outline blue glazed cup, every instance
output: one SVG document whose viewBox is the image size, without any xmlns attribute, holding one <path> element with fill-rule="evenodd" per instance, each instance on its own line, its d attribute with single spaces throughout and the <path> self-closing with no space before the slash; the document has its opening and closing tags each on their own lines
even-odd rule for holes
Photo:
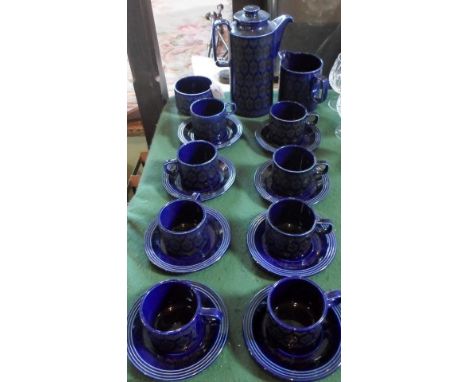
<svg viewBox="0 0 468 382">
<path fill-rule="evenodd" d="M 211 142 L 200 140 L 196 140 L 187 143 L 179 147 L 176 159 L 166 161 L 163 166 L 166 173 L 171 176 L 175 176 L 178 172 L 180 174 L 181 182 L 183 188 L 190 191 L 208 192 L 217 188 L 221 180 L 221 173 L 219 169 L 218 158 L 218 153 L 216 148 Z"/>
<path fill-rule="evenodd" d="M 290 100 L 299 102 L 305 106 L 309 112 L 314 111 L 318 104 L 325 101 L 327 97 L 329 84 L 327 78 L 322 75 L 323 66 L 323 62 L 321 58 L 313 54 L 287 51 L 280 51 L 279 55 L 281 59 L 279 90 L 278 100 Z"/>
<path fill-rule="evenodd" d="M 176 105 L 179 112 L 184 115 L 190 115 L 190 106 L 195 101 L 202 98 L 209 98 L 213 97 L 211 89 L 212 82 L 209 78 L 202 76 L 188 76 L 178 80 L 175 85 L 174 89 Z"/>
<path fill-rule="evenodd" d="M 312 250 L 312 241 L 314 233 L 328 233 L 332 231 L 333 226 L 330 220 L 317 217 L 314 211 L 309 205 L 298 199 L 292 198 L 283 198 L 269 206 L 267 213 L 264 238 L 267 251 L 270 255 L 279 259 L 294 261 L 300 260 Z"/>
<path fill-rule="evenodd" d="M 323 322 L 327 315 L 329 308 L 341 303 L 341 294 L 340 290 L 325 292 L 315 283 L 310 280 L 297 277 L 281 279 L 273 285 L 268 294 L 267 301 L 267 312 L 263 324 L 264 334 L 280 352 L 286 355 L 303 357 L 314 350 L 321 338 Z"/>
<path fill-rule="evenodd" d="M 195 350 L 200 344 L 205 334 L 206 320 L 221 320 L 223 315 L 218 309 L 202 307 L 199 293 L 193 288 L 189 282 L 180 280 L 166 280 L 155 285 L 145 293 L 139 309 L 140 319 L 156 351 L 160 354 L 176 356 L 185 355 Z"/>
<path fill-rule="evenodd" d="M 301 142 L 305 134 L 306 126 L 308 125 L 314 128 L 320 118 L 317 114 L 309 113 L 303 105 L 294 101 L 280 101 L 271 106 L 270 112 L 270 122 L 268 130 L 267 139 L 272 142 L 281 145 L 295 144 Z"/>
<path fill-rule="evenodd" d="M 226 117 L 230 114 L 235 112 L 237 106 L 233 103 L 226 103 L 218 99 L 212 98 L 205 98 L 193 102 L 190 108 L 191 119 L 194 135 L 199 139 L 204 139 L 211 142 L 217 142 L 225 138 L 227 134 Z"/>
<path fill-rule="evenodd" d="M 160 210 L 158 226 L 160 231 L 162 248 L 165 253 L 178 258 L 190 256 L 202 256 L 206 252 L 209 239 L 207 229 L 207 221 L 206 212 L 202 204 L 195 200 L 187 199 L 179 199 L 168 203 Z"/>
</svg>

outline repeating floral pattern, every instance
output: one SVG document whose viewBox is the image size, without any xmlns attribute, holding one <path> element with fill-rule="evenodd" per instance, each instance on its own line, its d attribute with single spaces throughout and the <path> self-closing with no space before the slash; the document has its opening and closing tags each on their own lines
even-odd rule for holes
<svg viewBox="0 0 468 382">
<path fill-rule="evenodd" d="M 327 171 L 314 171 L 314 168 L 307 172 L 303 173 L 289 173 L 284 171 L 273 164 L 272 175 L 272 181 L 271 186 L 274 191 L 283 196 L 299 196 L 306 192 L 312 194 L 314 193 L 321 184 L 322 176 Z M 325 165 L 317 166 L 319 170 L 325 168 Z"/>
<path fill-rule="evenodd" d="M 205 92 L 200 94 L 194 95 L 187 95 L 185 94 L 183 95 L 175 91 L 175 96 L 176 106 L 180 113 L 181 113 L 188 116 L 190 115 L 190 107 L 192 103 L 199 99 L 206 98 L 213 98 L 213 95 L 210 89 Z"/>
<path fill-rule="evenodd" d="M 232 78 L 231 89 L 232 99 L 237 105 L 237 114 L 246 117 L 255 117 L 267 114 L 272 103 L 273 91 L 273 69 L 274 63 L 272 51 L 273 47 L 274 32 L 271 35 L 260 38 L 241 38 L 231 35 L 231 68 Z"/>
<path fill-rule="evenodd" d="M 202 254 L 206 251 L 206 248 L 209 243 L 209 235 L 206 228 L 206 223 L 194 232 L 181 235 L 174 235 L 167 232 L 162 233 L 162 241 L 164 245 L 164 250 L 168 255 L 176 257 L 187 256 L 194 256 Z"/>
<path fill-rule="evenodd" d="M 313 111 L 316 107 L 318 103 L 315 98 L 320 84 L 317 75 L 320 76 L 321 72 L 316 75 L 308 75 L 292 73 L 281 67 L 280 75 L 279 96 L 278 100 L 289 100 L 298 102 L 304 105 L 309 111 Z"/>
<path fill-rule="evenodd" d="M 307 235 L 296 237 L 287 236 L 272 228 L 267 221 L 265 228 L 265 243 L 268 251 L 271 255 L 288 260 L 295 260 L 309 253 L 312 243 L 313 232 Z"/>
<path fill-rule="evenodd" d="M 220 175 L 218 160 L 214 159 L 210 163 L 195 167 L 179 165 L 182 187 L 187 190 L 194 191 L 210 191 L 216 189 L 221 181 L 221 173 Z"/>
<path fill-rule="evenodd" d="M 167 354 L 181 354 L 189 352 L 199 345 L 204 335 L 205 329 L 202 318 L 198 318 L 195 323 L 179 333 L 170 335 L 163 335 L 152 338 L 153 345 L 160 353 Z"/>
<path fill-rule="evenodd" d="M 306 118 L 295 123 L 291 122 L 286 123 L 279 121 L 274 118 L 270 118 L 270 123 L 266 132 L 266 137 L 268 141 L 279 145 L 298 144 L 302 142 L 304 137 L 305 131 Z"/>
</svg>

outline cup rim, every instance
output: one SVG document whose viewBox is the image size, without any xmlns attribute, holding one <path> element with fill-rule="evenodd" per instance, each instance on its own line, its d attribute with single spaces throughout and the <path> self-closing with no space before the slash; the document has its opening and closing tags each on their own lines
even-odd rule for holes
<svg viewBox="0 0 468 382">
<path fill-rule="evenodd" d="M 271 286 L 267 296 L 267 305 L 268 315 L 279 325 L 291 331 L 298 332 L 306 332 L 312 330 L 316 327 L 322 324 L 325 319 L 327 313 L 328 307 L 327 302 L 324 291 L 322 289 L 318 284 L 311 280 L 303 277 L 294 276 L 292 277 L 286 277 L 277 281 Z M 306 282 L 319 291 L 321 295 L 323 300 L 324 308 L 321 317 L 317 321 L 310 325 L 306 327 L 299 328 L 293 326 L 286 323 L 282 320 L 277 317 L 272 308 L 271 303 L 271 296 L 277 287 L 283 283 L 293 281 L 300 280 Z"/>
<path fill-rule="evenodd" d="M 204 165 L 208 164 L 217 158 L 218 153 L 217 150 L 216 146 L 210 142 L 205 140 L 194 140 L 189 142 L 188 142 L 180 146 L 177 151 L 177 161 L 186 166 L 195 167 Z M 198 143 L 205 143 L 209 145 L 214 149 L 214 156 L 205 162 L 194 164 L 187 163 L 180 159 L 180 151 L 184 148 L 190 145 L 192 145 Z"/>
<path fill-rule="evenodd" d="M 302 120 L 307 117 L 308 113 L 308 111 L 306 107 L 302 104 L 296 101 L 288 100 L 280 100 L 282 101 L 278 101 L 271 106 L 270 109 L 270 116 L 276 120 L 287 123 L 293 123 L 298 122 Z M 295 104 L 299 106 L 304 109 L 304 116 L 298 119 L 292 120 L 288 120 L 280 118 L 276 116 L 272 113 L 273 108 L 280 103 L 284 104 L 287 103 L 291 104 Z"/>
<path fill-rule="evenodd" d="M 158 216 L 158 227 L 165 232 L 177 236 L 181 236 L 189 234 L 194 232 L 201 228 L 207 219 L 206 215 L 206 211 L 203 205 L 199 202 L 193 199 L 187 198 L 178 198 L 180 199 L 173 200 L 165 204 L 160 210 Z M 162 224 L 161 219 L 161 214 L 163 210 L 169 206 L 179 202 L 192 202 L 196 204 L 201 208 L 202 212 L 202 218 L 200 222 L 193 228 L 187 231 L 174 231 L 167 228 Z"/>
<path fill-rule="evenodd" d="M 219 99 L 215 98 L 204 97 L 199 99 L 195 101 L 190 104 L 190 111 L 191 115 L 201 119 L 209 119 L 219 117 L 221 117 L 226 110 L 226 103 L 223 101 Z M 210 102 L 219 102 L 223 104 L 223 108 L 219 113 L 207 116 L 204 116 L 194 112 L 193 109 L 194 104 L 205 101 L 206 100 L 210 100 Z"/>
<path fill-rule="evenodd" d="M 313 208 L 306 203 L 300 199 L 292 197 L 287 197 L 278 200 L 270 205 L 267 211 L 266 215 L 266 219 L 269 226 L 276 231 L 281 234 L 285 236 L 296 238 L 305 236 L 313 232 L 316 226 L 317 216 Z M 300 233 L 289 233 L 279 229 L 276 225 L 273 224 L 270 218 L 270 213 L 272 209 L 275 205 L 286 201 L 296 201 L 301 203 L 308 207 L 312 212 L 314 219 L 314 221 L 311 227 L 308 231 Z"/>
<path fill-rule="evenodd" d="M 199 315 L 201 308 L 201 301 L 200 297 L 198 293 L 192 286 L 188 281 L 184 280 L 171 279 L 162 281 L 154 285 L 146 291 L 142 300 L 140 304 L 139 310 L 140 320 L 144 326 L 146 330 L 153 334 L 162 335 L 169 335 L 178 333 L 186 329 L 194 323 L 196 319 Z M 143 313 L 143 305 L 145 300 L 151 292 L 165 284 L 182 284 L 190 289 L 194 294 L 196 298 L 197 307 L 191 319 L 187 323 L 180 327 L 176 329 L 165 331 L 163 331 L 153 328 L 146 320 Z"/>
<path fill-rule="evenodd" d="M 282 52 L 285 52 L 286 54 L 295 55 L 301 55 L 312 56 L 316 58 L 320 61 L 320 66 L 316 69 L 308 71 L 298 71 L 292 70 L 284 66 L 282 62 L 284 60 L 281 60 L 280 66 L 289 72 L 297 74 L 310 74 L 315 73 L 323 69 L 323 64 L 324 66 L 323 60 L 322 58 L 312 53 L 305 52 L 299 51 L 301 52 L 289 51 L 286 50 Z"/>
<path fill-rule="evenodd" d="M 316 164 L 316 158 L 313 152 L 299 145 L 291 144 L 293 145 L 285 145 L 278 148 L 274 151 L 272 159 L 275 166 L 276 166 L 283 171 L 293 174 L 300 174 L 305 173 L 311 170 Z M 306 151 L 311 154 L 313 161 L 313 162 L 310 167 L 307 168 L 302 170 L 291 170 L 284 167 L 277 163 L 276 156 L 279 151 L 286 148 L 296 148 L 301 150 L 302 151 Z"/>
<path fill-rule="evenodd" d="M 174 92 L 186 96 L 198 96 L 210 90 L 211 90 L 211 86 L 214 82 L 209 78 L 205 76 L 197 75 L 187 75 L 177 80 L 175 84 L 174 85 Z M 186 93 L 181 91 L 177 89 L 177 87 L 180 81 L 188 79 L 189 78 L 201 78 L 208 79 L 210 82 L 208 89 L 198 93 Z"/>
</svg>

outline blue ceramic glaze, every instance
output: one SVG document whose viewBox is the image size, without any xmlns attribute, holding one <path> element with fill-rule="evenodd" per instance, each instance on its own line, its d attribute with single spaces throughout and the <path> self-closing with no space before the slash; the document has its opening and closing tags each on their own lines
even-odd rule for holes
<svg viewBox="0 0 468 382">
<path fill-rule="evenodd" d="M 270 119 L 269 128 L 266 133 L 267 135 L 267 141 L 280 145 L 298 144 L 302 142 L 305 134 L 307 125 L 311 125 L 315 126 L 319 120 L 318 114 L 308 113 L 306 108 L 298 102 L 290 101 L 280 101 L 271 106 L 270 112 Z"/>
<path fill-rule="evenodd" d="M 207 268 L 222 258 L 229 246 L 231 238 L 231 233 L 229 224 L 225 217 L 217 211 L 208 207 L 204 207 L 207 218 L 207 225 L 206 232 L 208 237 L 207 246 L 202 253 L 197 256 L 184 257 L 178 256 L 172 256 L 166 253 L 163 245 L 161 241 L 161 232 L 158 225 L 158 216 L 153 220 L 146 231 L 144 240 L 145 244 L 145 251 L 148 258 L 155 266 L 167 272 L 174 273 L 186 273 L 198 271 Z"/>
<path fill-rule="evenodd" d="M 312 240 L 314 233 L 326 233 L 331 232 L 333 226 L 330 220 L 318 218 L 311 207 L 299 199 L 293 198 L 284 198 L 270 205 L 266 215 L 265 238 L 265 244 L 268 251 L 272 256 L 282 259 L 289 260 L 298 260 L 306 256 L 311 250 Z"/>
<path fill-rule="evenodd" d="M 222 313 L 221 320 L 204 320 L 204 335 L 198 347 L 183 356 L 176 357 L 160 353 L 155 349 L 144 326 L 140 320 L 139 311 L 143 296 L 136 301 L 128 314 L 127 333 L 127 355 L 133 366 L 143 374 L 151 378 L 163 381 L 175 381 L 187 379 L 203 371 L 213 363 L 221 352 L 227 340 L 228 330 L 228 322 L 227 309 L 221 298 L 211 289 L 201 284 L 190 281 L 186 281 L 199 295 L 202 307 L 213 308 Z"/>
<path fill-rule="evenodd" d="M 329 84 L 327 78 L 322 75 L 323 63 L 322 59 L 312 54 L 297 52 L 281 51 L 279 54 L 281 58 L 281 63 L 279 89 L 278 99 L 296 101 L 304 105 L 310 113 L 315 109 L 318 104 L 325 101 L 327 97 Z"/>
<path fill-rule="evenodd" d="M 243 319 L 243 337 L 249 352 L 254 359 L 264 370 L 280 379 L 292 381 L 314 381 L 325 378 L 337 370 L 341 362 L 341 314 L 339 305 L 329 308 L 326 317 L 321 323 L 322 335 L 314 351 L 306 357 L 294 356 L 288 356 L 274 345 L 269 338 L 264 337 L 263 329 L 267 310 L 267 297 L 272 287 L 268 286 L 257 293 L 250 302 Z"/>
<path fill-rule="evenodd" d="M 246 117 L 257 117 L 267 114 L 272 103 L 273 95 L 273 89 L 274 61 L 278 53 L 281 40 L 287 24 L 294 20 L 290 15 L 283 15 L 269 22 L 270 15 L 255 5 L 249 5 L 234 14 L 234 20 L 231 24 L 226 20 L 218 20 L 214 22 L 212 36 L 215 47 L 216 28 L 221 25 L 226 25 L 230 32 L 230 62 L 218 60 L 214 49 L 214 58 L 217 66 L 231 66 L 231 99 L 237 106 L 237 114 Z"/>
<path fill-rule="evenodd" d="M 221 179 L 219 182 L 217 187 L 212 190 L 199 192 L 199 200 L 203 201 L 215 198 L 223 194 L 231 187 L 235 180 L 236 174 L 235 168 L 232 162 L 226 158 L 222 157 L 219 157 L 217 163 L 217 168 Z M 175 171 L 168 173 L 163 171 L 162 180 L 163 186 L 170 195 L 176 198 L 184 198 L 191 197 L 196 190 L 183 187 L 181 174 L 176 168 Z"/>
<path fill-rule="evenodd" d="M 212 98 L 213 96 L 211 89 L 212 82 L 209 78 L 202 76 L 188 76 L 178 80 L 175 85 L 174 90 L 176 105 L 179 112 L 184 115 L 190 115 L 190 107 L 193 102 L 199 99 L 206 98 Z"/>
<path fill-rule="evenodd" d="M 287 197 L 288 196 L 274 191 L 272 187 L 272 181 L 273 161 L 268 161 L 257 169 L 254 176 L 254 185 L 262 198 L 270 202 L 275 202 L 280 199 Z M 320 179 L 317 179 L 315 183 L 311 184 L 311 187 L 304 190 L 301 194 L 295 195 L 295 197 L 310 205 L 316 204 L 325 198 L 329 191 L 330 185 L 328 174 L 323 174 Z"/>
<path fill-rule="evenodd" d="M 193 127 L 194 133 L 199 139 L 203 139 L 214 143 L 226 139 L 227 134 L 226 123 L 226 117 L 230 114 L 234 113 L 236 109 L 236 105 L 233 103 L 225 103 L 219 99 L 211 98 L 207 98 L 194 101 L 190 108 L 191 120 Z"/>
<path fill-rule="evenodd" d="M 314 154 L 301 146 L 295 145 L 287 145 L 276 150 L 273 155 L 272 182 L 271 187 L 277 193 L 282 195 L 294 197 L 309 192 L 315 193 L 324 174 L 328 173 L 328 163 L 325 161 L 317 161 Z"/>
<path fill-rule="evenodd" d="M 237 142 L 242 135 L 243 131 L 242 123 L 238 118 L 233 115 L 228 115 L 225 119 L 225 124 L 226 134 L 211 141 L 216 147 L 218 150 L 223 148 L 228 147 Z M 191 119 L 181 122 L 178 129 L 178 137 L 181 143 L 184 144 L 201 138 L 195 133 Z"/>
<path fill-rule="evenodd" d="M 213 144 L 207 141 L 198 140 L 187 143 L 181 146 L 178 150 L 176 159 L 169 160 L 164 163 L 164 171 L 170 175 L 180 174 L 182 186 L 186 189 L 196 192 L 208 192 L 219 188 L 221 177 L 219 170 L 217 149 Z"/>
<path fill-rule="evenodd" d="M 292 276 L 307 277 L 319 273 L 328 267 L 335 257 L 337 245 L 336 244 L 336 238 L 334 232 L 324 233 L 325 232 L 314 233 L 311 239 L 311 244 L 310 251 L 301 258 L 296 260 L 289 260 L 276 257 L 271 255 L 266 248 L 264 235 L 265 229 L 266 212 L 258 216 L 251 222 L 247 234 L 247 246 L 253 260 L 266 271 L 281 277 L 288 277 Z"/>
</svg>

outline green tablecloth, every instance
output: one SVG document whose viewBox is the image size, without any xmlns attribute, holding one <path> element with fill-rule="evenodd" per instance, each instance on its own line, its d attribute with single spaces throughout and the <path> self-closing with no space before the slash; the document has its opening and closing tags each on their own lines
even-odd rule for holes
<svg viewBox="0 0 468 382">
<path fill-rule="evenodd" d="M 278 279 L 257 266 L 251 258 L 246 245 L 246 235 L 249 224 L 254 217 L 268 208 L 269 204 L 258 195 L 253 183 L 255 169 L 271 158 L 271 154 L 262 150 L 256 142 L 254 135 L 255 129 L 267 120 L 268 116 L 253 119 L 241 118 L 244 128 L 243 136 L 233 146 L 220 150 L 220 155 L 227 157 L 235 164 L 237 175 L 234 185 L 224 194 L 217 198 L 203 203 L 218 210 L 229 220 L 232 232 L 231 246 L 222 259 L 207 269 L 194 273 L 182 275 L 173 275 L 164 273 L 151 264 L 145 255 L 143 238 L 146 228 L 163 205 L 172 199 L 166 192 L 162 185 L 162 164 L 166 159 L 174 158 L 180 143 L 177 137 L 177 129 L 183 118 L 177 112 L 173 97 L 166 106 L 159 120 L 147 162 L 136 194 L 128 205 L 128 249 L 127 288 L 128 292 L 127 307 L 129 311 L 137 298 L 148 288 L 159 281 L 171 278 L 188 279 L 203 283 L 215 290 L 224 300 L 227 305 L 230 325 L 228 342 L 217 360 L 205 371 L 193 378 L 193 381 L 273 381 L 277 380 L 260 368 L 250 356 L 245 346 L 242 333 L 242 317 L 247 304 L 257 291 L 274 282 Z M 317 158 L 327 160 L 330 165 L 329 174 L 331 183 L 329 195 L 314 208 L 318 214 L 333 221 L 338 243 L 337 256 L 327 269 L 311 278 L 317 282 L 326 290 L 340 289 L 340 177 L 341 167 L 340 142 L 334 135 L 335 126 L 339 123 L 339 116 L 325 102 L 316 109 L 320 116 L 319 127 L 322 139 L 320 146 L 316 151 Z M 142 375 L 128 361 L 128 381 L 149 381 L 150 379 Z M 340 369 L 323 381 L 340 381 Z M 332 91 L 329 97 L 337 97 Z"/>
</svg>

